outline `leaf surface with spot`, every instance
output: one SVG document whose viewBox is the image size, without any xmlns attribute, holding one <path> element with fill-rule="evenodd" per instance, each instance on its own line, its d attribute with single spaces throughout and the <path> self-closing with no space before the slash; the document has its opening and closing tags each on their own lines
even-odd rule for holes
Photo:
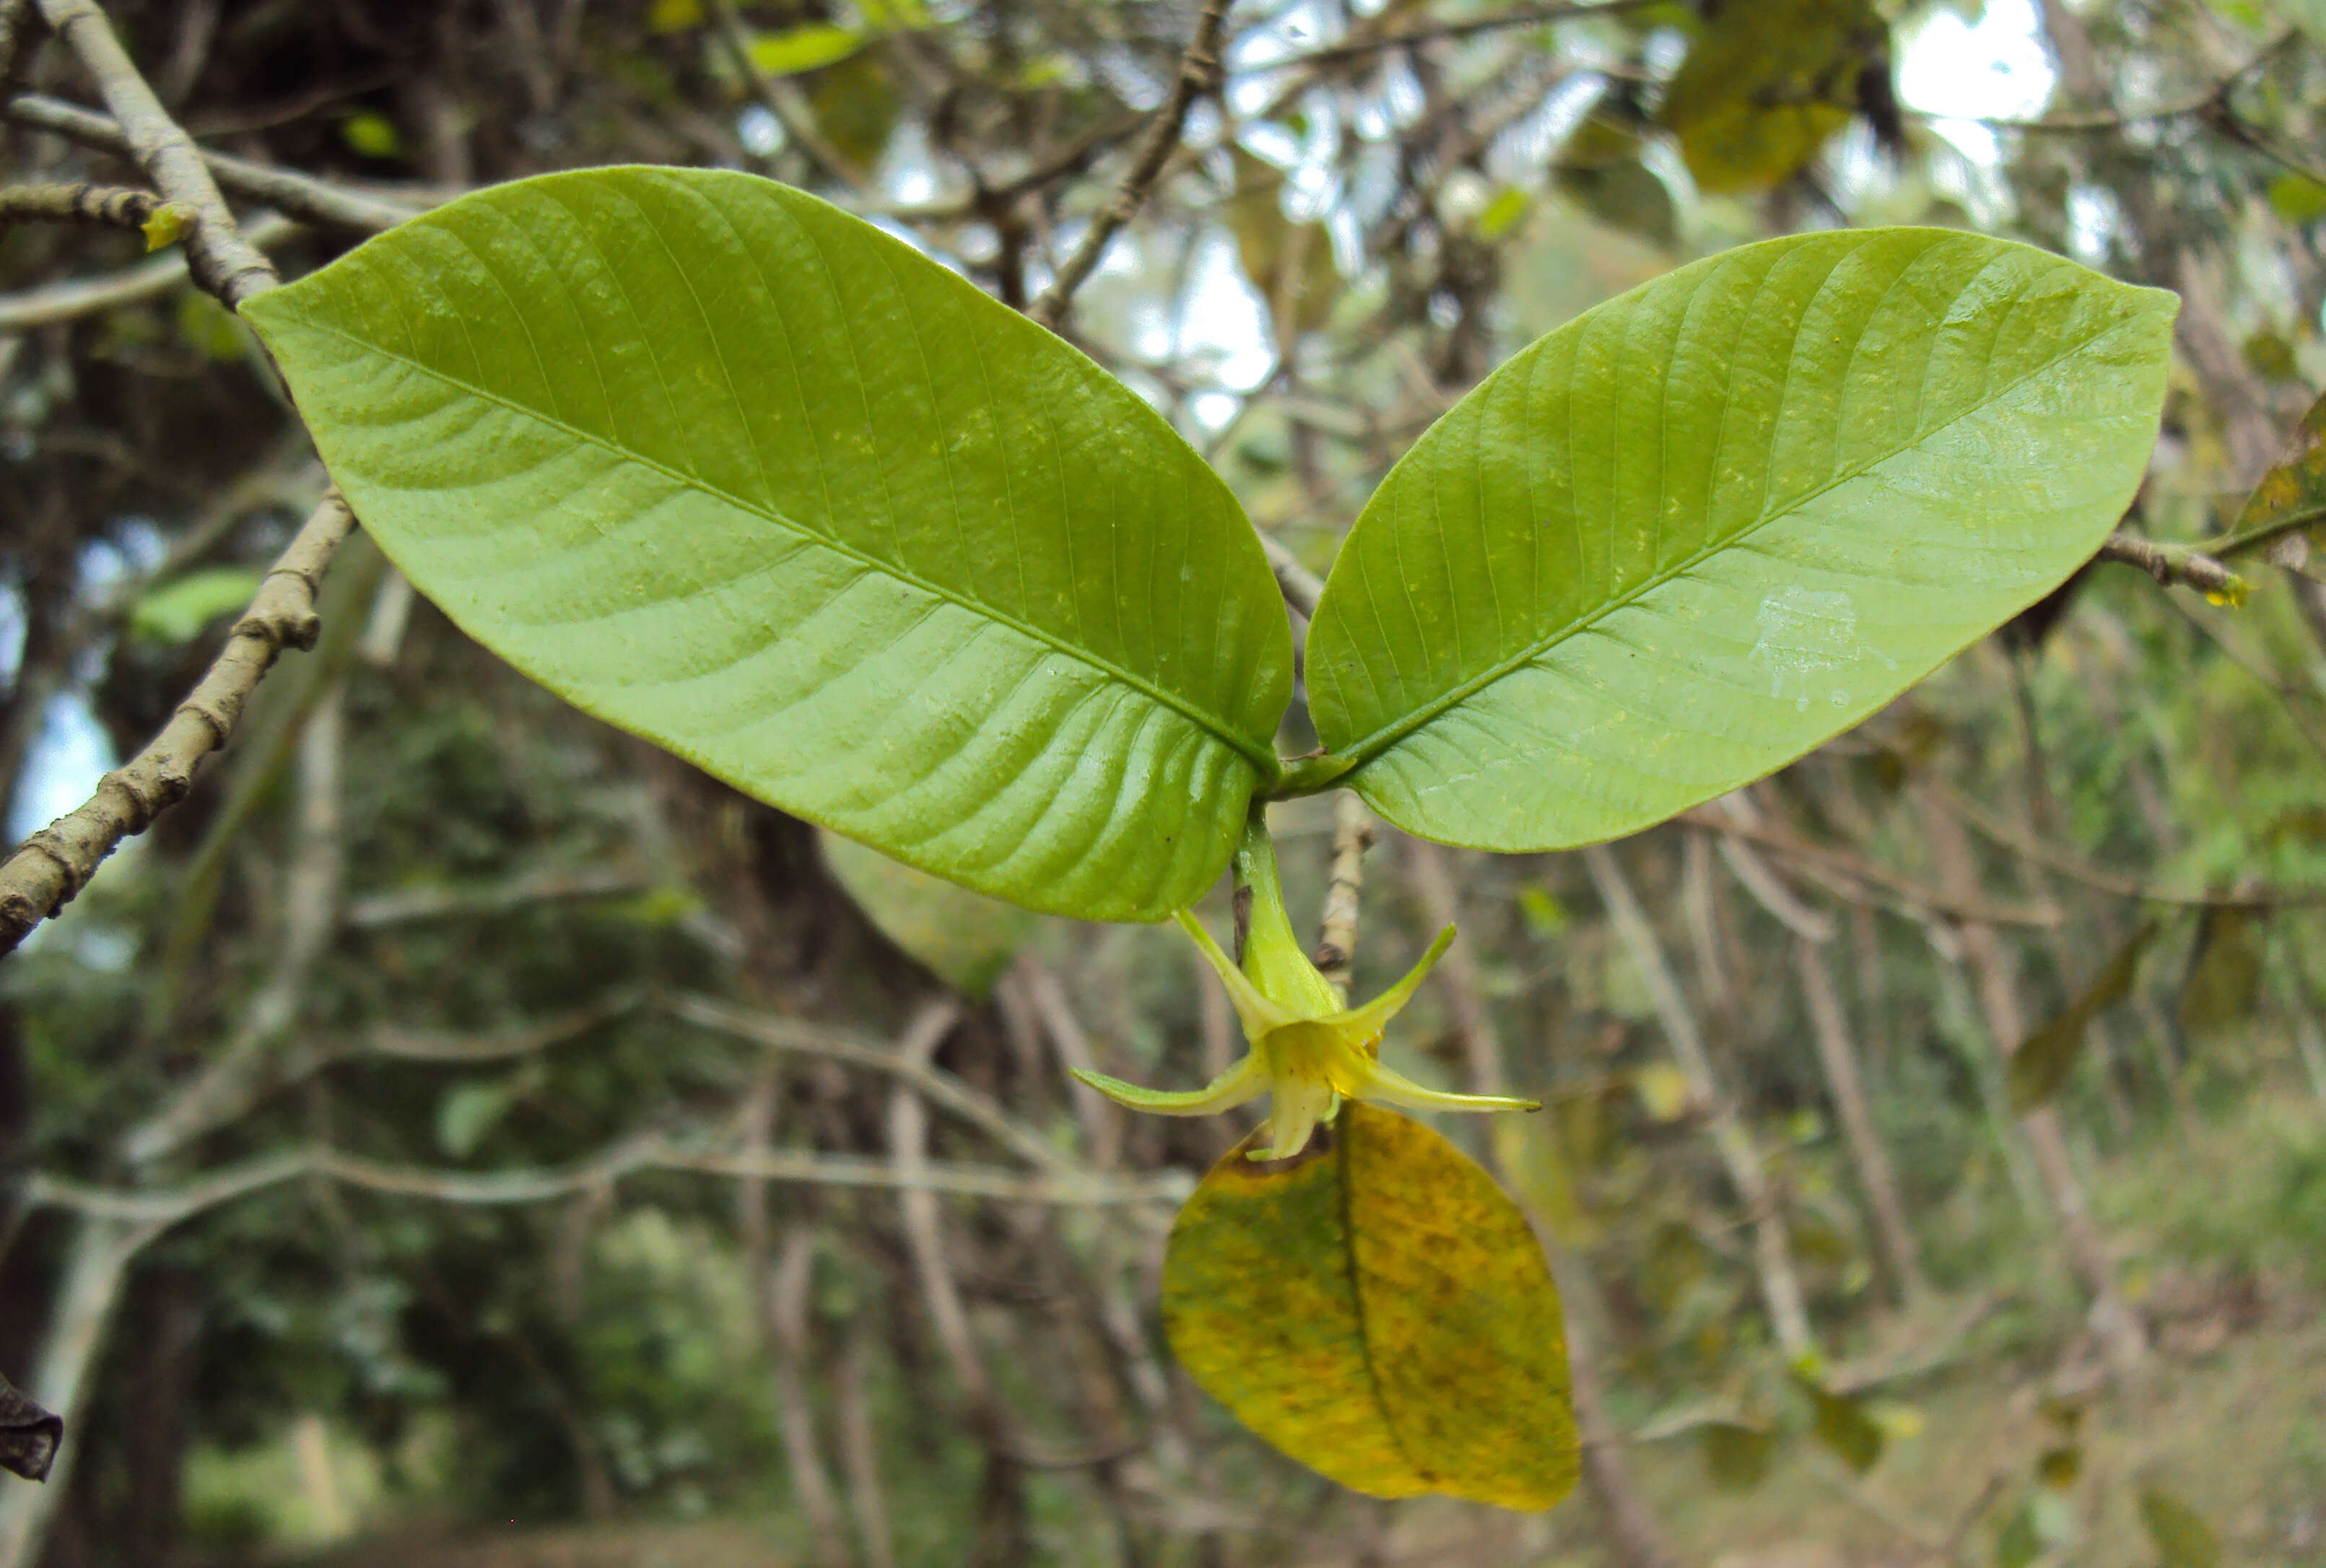
<svg viewBox="0 0 2326 1568">
<path fill-rule="evenodd" d="M 1359 1102 L 1345 1102 L 1335 1125 L 1296 1160 L 1265 1164 L 1247 1160 L 1248 1138 L 1215 1164 L 1180 1213 L 1165 1257 L 1162 1313 L 1173 1349 L 1199 1384 L 1274 1446 L 1352 1489 L 1387 1498 L 1439 1492 L 1519 1509 L 1547 1509 L 1572 1489 L 1579 1467 L 1558 1299 L 1539 1246 L 1521 1212 L 1476 1164 L 1420 1123 Z"/>
<path fill-rule="evenodd" d="M 2159 424 L 2175 302 L 2033 248 L 1949 230 L 1907 228 L 1818 233 L 1751 245 L 1682 268 L 1586 313 L 1512 357 L 1430 428 L 1370 498 L 1335 561 L 1307 645 L 1310 708 L 1328 759 L 1370 804 L 1408 832 L 1505 852 L 1561 848 L 1623 836 L 1770 772 L 1849 727 L 2065 579 L 2105 538 L 2139 483 Z"/>
</svg>

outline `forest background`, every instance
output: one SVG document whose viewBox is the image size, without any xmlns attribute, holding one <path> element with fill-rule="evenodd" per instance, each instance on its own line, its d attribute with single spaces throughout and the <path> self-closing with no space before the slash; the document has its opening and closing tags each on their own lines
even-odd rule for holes
<svg viewBox="0 0 2326 1568">
<path fill-rule="evenodd" d="M 1493 858 L 1410 841 L 1322 798 L 1276 810 L 1296 909 L 1362 881 L 1361 992 L 1458 914 L 1464 938 L 1387 1045 L 1413 1077 L 1549 1103 L 1509 1134 L 1453 1126 L 1531 1211 L 1565 1290 L 1587 1457 L 1582 1494 L 1548 1516 L 1347 1494 L 1242 1433 L 1173 1366 L 1154 1320 L 1159 1252 L 1176 1201 L 1248 1122 L 1136 1119 L 1071 1082 L 1069 1068 L 1198 1082 L 1236 1049 L 1224 997 L 1170 932 L 1022 916 L 823 835 L 566 708 L 462 637 L 354 533 L 315 589 L 321 636 L 259 683 L 229 747 L 0 973 L 0 1370 L 69 1420 L 50 1483 L 0 1485 L 0 1567 L 189 1563 L 1068 1564 L 2326 1563 L 2326 597 L 2297 522 L 2326 495 L 2307 410 L 2326 379 L 2326 14 L 2311 0 L 1722 0 L 1564 5 L 1034 0 L 120 0 L 101 13 L 286 277 L 462 189 L 553 169 L 633 161 L 749 168 L 817 190 L 1057 326 L 1163 411 L 1225 475 L 1266 535 L 1296 613 L 1387 463 L 1504 355 L 1596 302 L 1700 254 L 1809 227 L 1926 222 L 2018 237 L 2182 296 L 2164 439 L 2107 560 L 1869 723 L 1762 784 L 1606 850 Z M 98 225 L 23 221 L 0 235 L 0 792 L 12 842 L 74 807 L 195 689 L 325 480 L 255 340 L 169 251 Z M 77 54 L 47 26 L 86 5 L 0 0 L 9 181 L 138 183 Z"/>
</svg>

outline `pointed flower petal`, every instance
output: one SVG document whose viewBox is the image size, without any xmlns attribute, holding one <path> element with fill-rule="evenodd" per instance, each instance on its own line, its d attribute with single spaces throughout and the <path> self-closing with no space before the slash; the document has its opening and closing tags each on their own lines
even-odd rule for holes
<svg viewBox="0 0 2326 1568">
<path fill-rule="evenodd" d="M 1249 1157 L 1257 1161 L 1290 1158 L 1306 1147 L 1318 1121 L 1334 1109 L 1339 1097 L 1330 1084 L 1319 1079 L 1277 1079 L 1271 1085 L 1271 1111 L 1266 1127 L 1270 1138 L 1268 1147 L 1252 1151 Z"/>
<path fill-rule="evenodd" d="M 1456 926 L 1445 927 L 1416 965 L 1405 976 L 1372 1001 L 1344 1014 L 1332 1022 L 1345 1027 L 1353 1038 L 1364 1041 L 1378 1038 L 1391 1017 L 1404 1007 L 1431 970 L 1449 948 L 1456 936 Z"/>
<path fill-rule="evenodd" d="M 1191 911 L 1180 911 L 1176 918 L 1221 979 L 1249 1039 L 1256 1039 L 1266 1031 L 1289 1021 L 1293 1015 L 1264 994 L 1233 964 Z"/>
<path fill-rule="evenodd" d="M 1381 1101 L 1410 1109 L 1460 1111 L 1540 1110 L 1540 1102 L 1510 1097 L 1465 1095 L 1428 1089 L 1375 1062 L 1367 1061 L 1367 1084 L 1354 1096 L 1370 1101 Z"/>
<path fill-rule="evenodd" d="M 1071 1074 L 1078 1081 L 1129 1108 L 1156 1114 L 1180 1116 L 1205 1115 L 1233 1108 L 1252 1099 L 1269 1087 L 1257 1055 L 1246 1055 L 1201 1090 L 1174 1091 L 1149 1090 L 1103 1074 L 1075 1069 Z"/>
</svg>

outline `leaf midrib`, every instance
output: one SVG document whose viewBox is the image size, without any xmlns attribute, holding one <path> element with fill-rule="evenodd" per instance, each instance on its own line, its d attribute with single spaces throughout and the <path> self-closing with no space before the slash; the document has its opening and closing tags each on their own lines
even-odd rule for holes
<svg viewBox="0 0 2326 1568">
<path fill-rule="evenodd" d="M 1540 659 L 1554 648 L 1726 550 L 1738 546 L 1772 524 L 1795 514 L 1819 497 L 1856 479 L 1940 432 L 1996 404 L 2033 378 L 2089 350 L 2095 343 L 2129 325 L 2129 318 L 2120 318 L 2064 351 L 2013 379 L 1986 398 L 1918 434 L 1912 441 L 1893 447 L 1794 498 L 1781 511 L 1770 511 L 1736 531 L 1642 580 L 1635 588 L 1579 616 L 1405 716 L 1363 737 L 1343 752 L 1327 754 L 1346 760 L 1346 769 L 1335 777 L 1346 778 L 1406 738 L 1501 680 Z"/>
<path fill-rule="evenodd" d="M 336 326 L 302 317 L 298 323 L 309 329 L 324 332 L 481 399 L 659 474 L 689 489 L 789 532 L 813 546 L 827 549 L 868 569 L 1011 629 L 1174 710 L 1238 753 L 1256 768 L 1262 788 L 1276 776 L 1280 765 L 1271 747 L 1252 746 L 1188 700 L 1095 654 L 983 601 L 971 598 L 770 509 L 762 508 L 712 484 L 608 439 Z"/>
<path fill-rule="evenodd" d="M 1338 1166 L 1344 1253 L 1353 1306 L 1358 1322 L 1358 1344 L 1368 1383 L 1394 1450 L 1412 1477 L 1428 1491 L 1437 1491 L 1439 1478 L 1415 1460 L 1397 1419 L 1377 1359 L 1370 1330 L 1370 1313 L 1363 1273 L 1358 1263 L 1354 1161 L 1354 1127 L 1361 1117 L 1353 1110 L 1354 1102 L 1344 1101 L 1342 1117 L 1337 1117 L 1332 1128 L 1335 1146 L 1333 1154 Z"/>
</svg>

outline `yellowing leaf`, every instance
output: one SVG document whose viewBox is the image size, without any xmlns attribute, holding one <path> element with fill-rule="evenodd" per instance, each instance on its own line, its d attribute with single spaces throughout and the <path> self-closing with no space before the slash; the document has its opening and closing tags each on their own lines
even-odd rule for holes
<svg viewBox="0 0 2326 1568">
<path fill-rule="evenodd" d="M 1657 1122 L 1670 1123 L 1688 1114 L 1692 1099 L 1691 1087 L 1685 1072 L 1670 1064 L 1658 1064 L 1640 1069 L 1633 1077 L 1633 1089 L 1647 1114 Z"/>
<path fill-rule="evenodd" d="M 1246 1158 L 1249 1138 L 1215 1164 L 1178 1216 L 1164 1264 L 1162 1313 L 1173 1349 L 1197 1382 L 1270 1444 L 1344 1485 L 1378 1498 L 1443 1493 L 1518 1509 L 1548 1509 L 1573 1489 L 1579 1465 L 1558 1296 L 1526 1220 L 1484 1171 L 1428 1128 L 1393 1113 L 1351 1101 L 1298 1159 L 1264 1165 Z"/>
<path fill-rule="evenodd" d="M 2219 1539 L 2204 1518 L 2172 1493 L 2158 1486 L 2143 1487 L 2138 1498 L 2143 1522 L 2162 1560 L 2162 1568 L 2215 1568 L 2221 1559 Z"/>
<path fill-rule="evenodd" d="M 2229 536 L 2211 546 L 2216 554 L 2228 554 L 2264 542 L 2294 527 L 2306 527 L 2326 519 L 2326 396 L 2321 396 L 2308 411 L 2295 429 L 2284 459 L 2265 475 L 2240 511 Z"/>
<path fill-rule="evenodd" d="M 864 46 L 865 37 L 851 30 L 829 23 L 807 24 L 753 38 L 749 51 L 752 61 L 762 72 L 778 77 L 802 73 L 844 60 Z"/>
<path fill-rule="evenodd" d="M 1035 929 L 1037 916 L 909 866 L 838 834 L 820 834 L 825 863 L 859 907 L 883 934 L 951 987 L 974 1000 L 982 1000 Z"/>
<path fill-rule="evenodd" d="M 648 12 L 647 27 L 650 33 L 663 34 L 683 31 L 700 24 L 705 17 L 701 0 L 655 0 Z"/>
</svg>

